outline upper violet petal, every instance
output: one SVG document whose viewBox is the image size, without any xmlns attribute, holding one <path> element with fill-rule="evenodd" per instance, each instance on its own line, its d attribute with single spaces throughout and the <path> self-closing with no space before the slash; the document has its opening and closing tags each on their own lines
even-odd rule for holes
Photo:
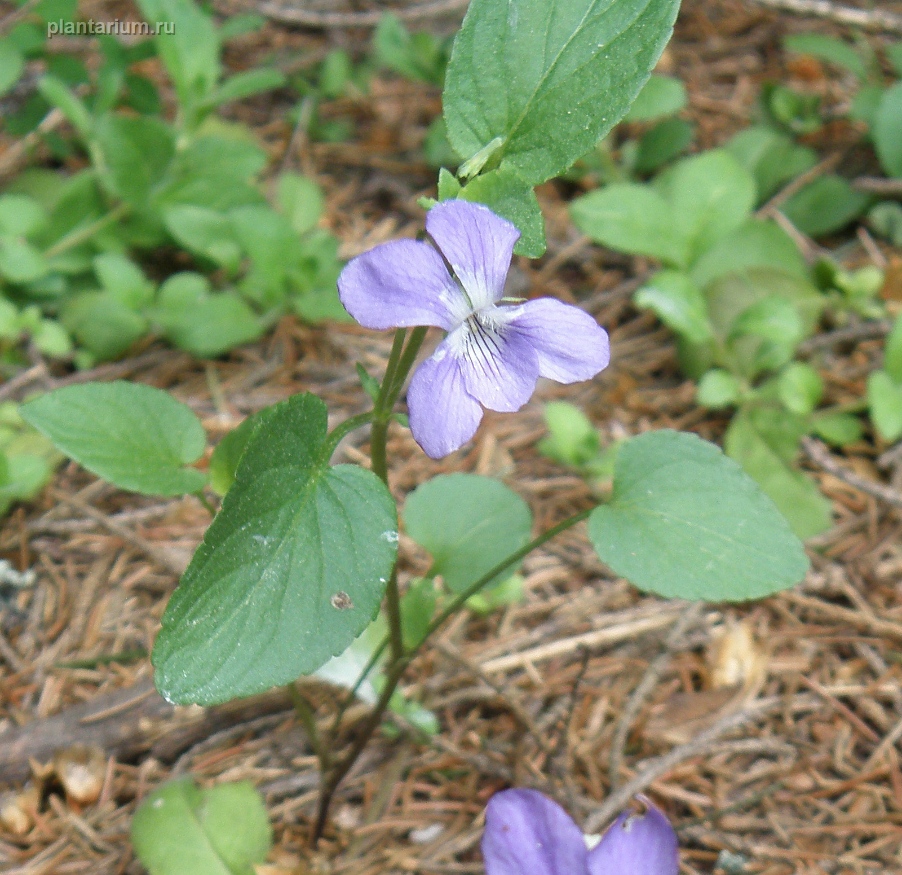
<svg viewBox="0 0 902 875">
<path fill-rule="evenodd" d="M 537 791 L 517 788 L 499 792 L 490 799 L 486 809 L 486 827 L 482 842 L 482 851 L 487 875 L 588 875 L 587 852 L 582 833 L 574 822 L 560 806 Z"/>
<path fill-rule="evenodd" d="M 430 458 L 439 459 L 455 451 L 472 438 L 480 423 L 483 413 L 479 403 L 467 393 L 458 360 L 449 352 L 447 341 L 443 341 L 432 356 L 420 364 L 413 376 L 407 394 L 410 427 L 413 437 Z"/>
<path fill-rule="evenodd" d="M 589 314 L 579 308 L 551 298 L 539 298 L 513 308 L 508 317 L 511 330 L 521 335 L 538 354 L 539 375 L 565 384 L 591 379 L 609 364 L 610 354 L 608 335 Z"/>
<path fill-rule="evenodd" d="M 588 854 L 590 875 L 621 875 L 626 872 L 632 875 L 677 875 L 679 866 L 677 837 L 667 818 L 658 808 L 643 800 L 648 809 L 641 813 L 623 812 L 603 836 L 599 844 Z"/>
<path fill-rule="evenodd" d="M 514 245 L 521 235 L 513 224 L 497 215 L 485 206 L 461 200 L 450 200 L 439 203 L 427 213 L 425 228 L 453 269 L 469 298 L 472 310 L 479 310 L 502 298 L 507 273 L 510 265 Z"/>
<path fill-rule="evenodd" d="M 427 243 L 406 239 L 382 244 L 353 259 L 346 265 L 338 279 L 339 296 L 344 307 L 361 325 L 373 329 L 382 329 L 417 326 L 437 326 L 449 330 L 469 312 L 463 294 L 449 273 L 439 253 Z"/>
<path fill-rule="evenodd" d="M 463 324 L 448 336 L 448 343 L 458 357 L 467 392 L 489 409 L 500 412 L 513 412 L 520 409 L 529 399 L 534 391 L 539 374 L 539 367 L 536 352 L 529 343 L 516 332 L 510 331 L 502 319 L 487 317 L 484 311 Z M 498 316 L 505 311 L 491 308 Z"/>
</svg>

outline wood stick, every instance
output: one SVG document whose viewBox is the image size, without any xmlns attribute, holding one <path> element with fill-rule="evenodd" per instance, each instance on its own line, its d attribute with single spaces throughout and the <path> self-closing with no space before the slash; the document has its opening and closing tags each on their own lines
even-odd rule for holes
<svg viewBox="0 0 902 875">
<path fill-rule="evenodd" d="M 4 783 L 19 783 L 30 776 L 29 758 L 46 763 L 58 751 L 80 744 L 99 746 L 107 754 L 124 761 L 147 753 L 168 763 L 198 741 L 221 729 L 269 714 L 292 711 L 292 703 L 281 688 L 252 698 L 239 700 L 206 709 L 174 706 L 160 697 L 148 678 L 128 688 L 98 696 L 90 701 L 73 706 L 52 717 L 40 719 L 0 734 L 0 779 Z"/>
</svg>

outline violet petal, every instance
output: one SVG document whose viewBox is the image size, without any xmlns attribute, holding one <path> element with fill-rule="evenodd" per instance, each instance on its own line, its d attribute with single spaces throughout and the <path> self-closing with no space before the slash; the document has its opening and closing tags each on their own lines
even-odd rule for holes
<svg viewBox="0 0 902 875">
<path fill-rule="evenodd" d="M 453 269 L 469 298 L 472 310 L 479 310 L 502 298 L 506 276 L 510 265 L 514 245 L 520 236 L 519 230 L 511 223 L 495 214 L 485 206 L 461 200 L 450 200 L 438 204 L 429 211 L 426 218 L 426 229 Z"/>
<path fill-rule="evenodd" d="M 537 353 L 540 376 L 564 383 L 571 383 L 590 379 L 607 366 L 610 359 L 608 335 L 589 314 L 579 308 L 551 298 L 542 298 L 527 302 L 513 309 L 509 316 L 510 328 L 524 338 Z"/>
<path fill-rule="evenodd" d="M 574 822 L 560 806 L 537 791 L 517 788 L 497 793 L 490 799 L 486 809 L 486 827 L 482 842 L 482 851 L 487 875 L 587 875 L 587 853 L 582 833 Z"/>
<path fill-rule="evenodd" d="M 484 406 L 497 412 L 512 412 L 520 409 L 532 396 L 539 374 L 538 358 L 535 351 L 527 340 L 515 331 L 510 331 L 503 321 L 478 316 L 469 320 L 449 334 L 445 342 L 459 359 L 467 392 Z M 496 308 L 492 308 L 497 315 L 504 312 Z"/>
<path fill-rule="evenodd" d="M 677 837 L 667 818 L 658 808 L 643 800 L 648 807 L 644 813 L 623 812 L 603 836 L 600 842 L 589 854 L 589 868 L 591 875 L 624 875 L 677 875 L 679 869 Z"/>
<path fill-rule="evenodd" d="M 410 427 L 413 437 L 430 458 L 439 459 L 458 449 L 474 436 L 483 414 L 480 404 L 467 393 L 459 363 L 443 341 L 432 356 L 420 364 L 413 376 L 407 394 Z"/>
<path fill-rule="evenodd" d="M 469 309 L 461 291 L 449 273 L 439 253 L 427 243 L 411 240 L 399 240 L 380 245 L 351 260 L 344 268 L 338 280 L 339 296 L 344 307 L 361 325 L 373 329 L 380 329 L 416 326 L 437 326 L 449 330 L 465 316 Z"/>
</svg>

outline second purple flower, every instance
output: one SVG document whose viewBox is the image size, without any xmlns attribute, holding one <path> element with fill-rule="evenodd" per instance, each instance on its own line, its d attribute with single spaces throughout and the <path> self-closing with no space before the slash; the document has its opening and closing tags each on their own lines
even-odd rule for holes
<svg viewBox="0 0 902 875">
<path fill-rule="evenodd" d="M 519 232 L 515 226 L 479 204 L 454 199 L 436 205 L 426 216 L 426 230 L 436 247 L 412 239 L 385 243 L 350 261 L 337 280 L 343 306 L 363 326 L 376 329 L 423 326 L 441 327 L 448 333 L 433 354 L 416 369 L 407 393 L 411 430 L 416 441 L 431 458 L 441 458 L 462 446 L 474 435 L 481 420 L 483 407 L 500 412 L 516 412 L 530 399 L 540 375 L 565 384 L 590 379 L 609 363 L 608 334 L 583 310 L 550 298 L 508 304 L 502 300 L 505 280 Z"/>
</svg>

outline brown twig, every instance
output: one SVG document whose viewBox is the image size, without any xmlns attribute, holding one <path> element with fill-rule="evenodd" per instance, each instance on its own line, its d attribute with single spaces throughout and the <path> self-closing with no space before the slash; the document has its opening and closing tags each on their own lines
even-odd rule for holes
<svg viewBox="0 0 902 875">
<path fill-rule="evenodd" d="M 28 778 L 30 771 L 29 760 L 48 761 L 57 751 L 78 744 L 98 745 L 108 754 L 125 761 L 147 751 L 160 758 L 172 759 L 197 741 L 227 726 L 245 722 L 262 715 L 290 711 L 291 703 L 283 690 L 277 690 L 249 699 L 239 700 L 209 709 L 180 709 L 165 701 L 156 693 L 150 680 L 145 679 L 128 688 L 97 696 L 93 700 L 73 706 L 54 716 L 33 721 L 0 734 L 0 774 L 5 782 L 18 782 Z"/>
<path fill-rule="evenodd" d="M 330 12 L 286 6 L 269 1 L 256 4 L 256 10 L 272 20 L 282 23 L 314 28 L 353 27 L 373 27 L 378 25 L 384 15 L 384 11 L 378 10 L 351 12 Z M 469 0 L 433 0 L 433 2 L 417 4 L 405 9 L 393 9 L 392 14 L 405 21 L 423 21 L 459 12 L 467 7 Z"/>
<path fill-rule="evenodd" d="M 806 456 L 818 466 L 847 484 L 879 500 L 898 508 L 902 508 L 902 494 L 892 488 L 860 476 L 839 463 L 832 455 L 823 443 L 811 437 L 805 437 L 802 441 L 802 449 Z"/>
<path fill-rule="evenodd" d="M 433 646 L 444 656 L 466 670 L 496 693 L 499 699 L 510 711 L 541 748 L 546 751 L 551 751 L 551 743 L 542 733 L 529 713 L 513 698 L 506 692 L 503 685 L 493 680 L 477 665 L 466 658 L 458 650 L 447 644 L 437 643 Z"/>
<path fill-rule="evenodd" d="M 902 197 L 902 179 L 891 179 L 880 177 L 869 177 L 865 176 L 854 179 L 852 185 L 856 190 L 875 194 L 886 197 Z"/>
<path fill-rule="evenodd" d="M 834 22 L 864 29 L 896 33 L 902 33 L 902 16 L 879 8 L 868 10 L 839 5 L 828 0 L 753 0 L 759 4 L 771 8 L 791 12 L 797 14 L 825 18 Z"/>
<path fill-rule="evenodd" d="M 844 343 L 852 343 L 862 340 L 883 338 L 890 332 L 893 323 L 889 320 L 869 320 L 820 334 L 805 341 L 798 346 L 798 353 L 802 356 L 808 356 L 816 351 Z"/>
<path fill-rule="evenodd" d="M 56 501 L 70 505 L 94 520 L 110 532 L 137 549 L 163 568 L 180 578 L 188 566 L 189 557 L 171 549 L 155 545 L 120 524 L 75 495 L 68 495 L 53 488 L 50 493 Z"/>
<path fill-rule="evenodd" d="M 780 696 L 751 703 L 740 710 L 726 715 L 708 729 L 689 741 L 672 749 L 666 753 L 642 764 L 641 771 L 631 780 L 610 794 L 602 805 L 585 820 L 584 832 L 595 833 L 625 807 L 635 795 L 644 791 L 656 780 L 687 759 L 704 754 L 719 741 L 720 737 L 729 731 L 783 707 L 784 703 Z"/>
</svg>

